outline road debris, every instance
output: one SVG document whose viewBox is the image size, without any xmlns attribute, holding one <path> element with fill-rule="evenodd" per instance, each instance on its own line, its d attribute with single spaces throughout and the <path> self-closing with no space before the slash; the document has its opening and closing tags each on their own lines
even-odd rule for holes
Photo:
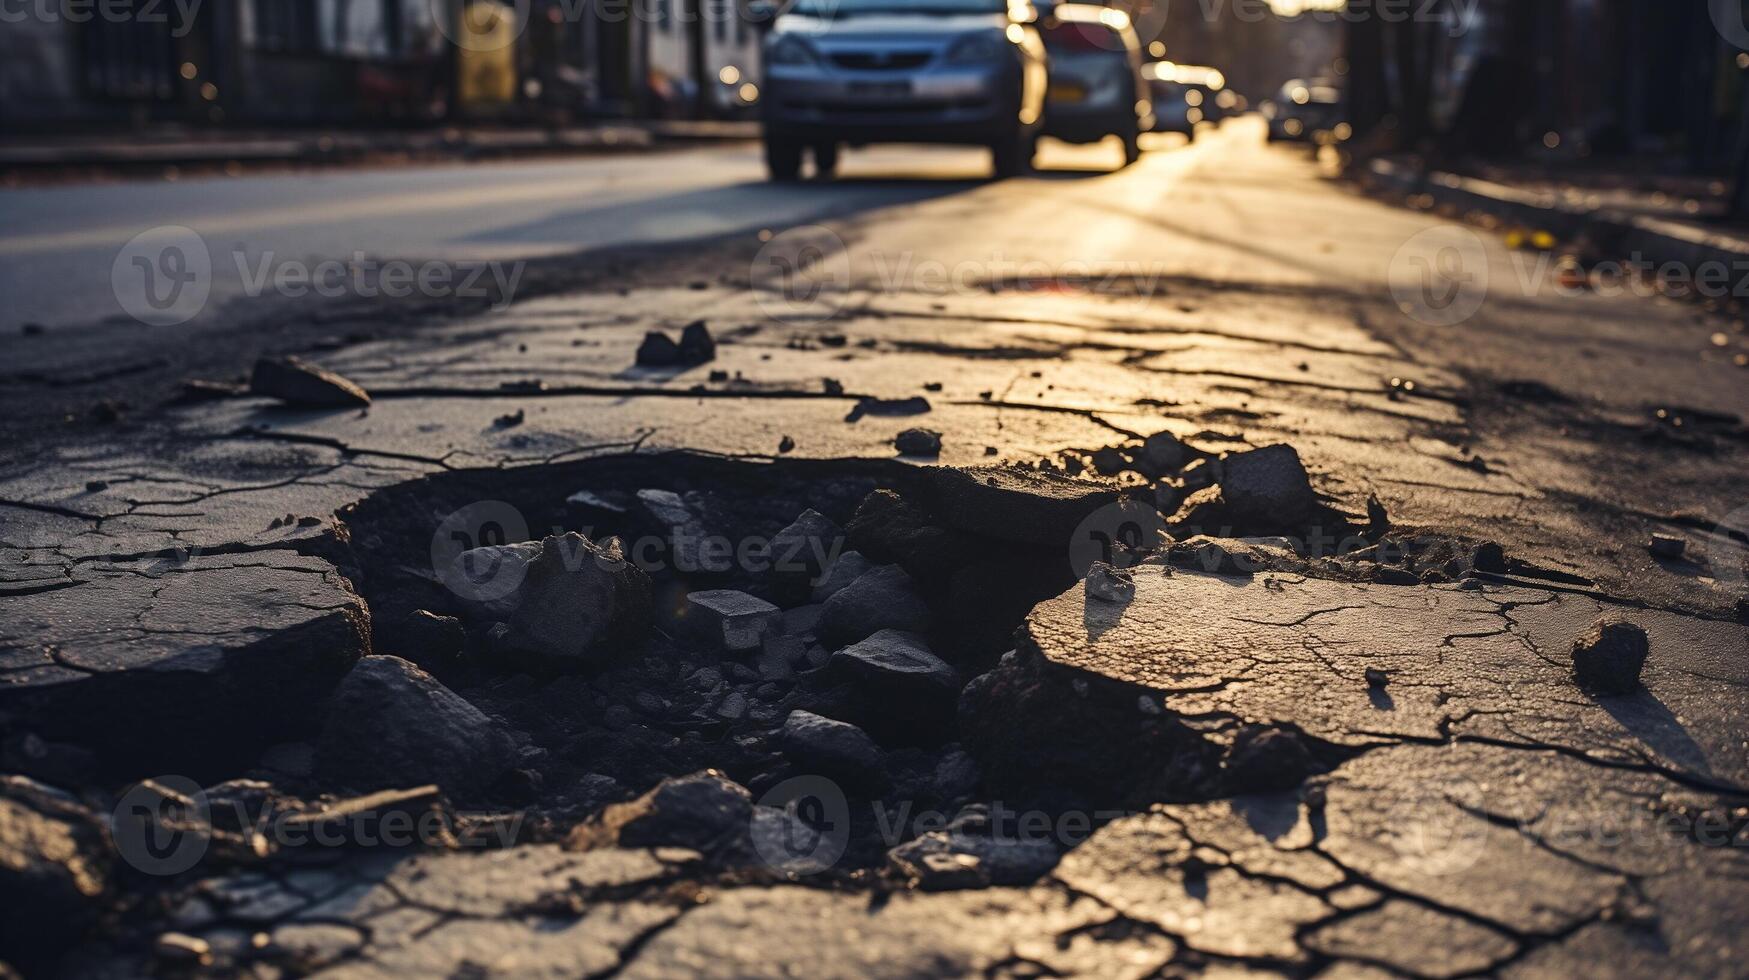
<svg viewBox="0 0 1749 980">
<path fill-rule="evenodd" d="M 252 394 L 276 399 L 294 407 L 343 409 L 369 406 L 372 400 L 363 388 L 341 375 L 306 363 L 294 357 L 262 358 L 255 363 L 248 387 Z"/>
</svg>

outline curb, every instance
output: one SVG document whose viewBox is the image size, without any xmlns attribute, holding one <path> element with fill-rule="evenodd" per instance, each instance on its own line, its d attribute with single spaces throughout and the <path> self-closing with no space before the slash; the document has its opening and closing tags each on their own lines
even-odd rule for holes
<svg viewBox="0 0 1749 980">
<path fill-rule="evenodd" d="M 1552 193 L 1526 191 L 1488 181 L 1441 172 L 1424 172 L 1387 160 L 1373 160 L 1359 177 L 1370 188 L 1431 197 L 1436 204 L 1447 204 L 1469 211 L 1479 211 L 1566 239 L 1587 238 L 1604 250 L 1619 255 L 1638 255 L 1657 265 L 1675 263 L 1694 268 L 1712 262 L 1730 269 L 1749 268 L 1749 241 L 1686 224 L 1609 209 L 1589 209 L 1568 204 Z"/>
<path fill-rule="evenodd" d="M 645 151 L 669 145 L 754 139 L 758 136 L 757 123 L 733 122 L 650 121 L 556 130 L 540 128 L 473 131 L 444 129 L 393 134 L 328 133 L 246 138 L 152 142 L 116 140 L 0 147 L 0 169 L 31 170 L 77 167 L 124 168 L 294 162 L 341 163 L 387 153 L 447 156 L 468 159 L 501 155 L 529 155 L 553 153 Z"/>
</svg>

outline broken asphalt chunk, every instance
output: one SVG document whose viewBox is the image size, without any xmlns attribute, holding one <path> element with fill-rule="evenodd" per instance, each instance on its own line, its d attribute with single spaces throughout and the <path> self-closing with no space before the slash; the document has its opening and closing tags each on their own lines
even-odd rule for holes
<svg viewBox="0 0 1749 980">
<path fill-rule="evenodd" d="M 1624 620 L 1606 618 L 1593 624 L 1589 630 L 1575 641 L 1572 652 L 1574 677 L 1582 688 L 1595 693 L 1617 695 L 1631 694 L 1640 689 L 1640 675 L 1649 654 L 1649 641 L 1644 628 Z"/>
<path fill-rule="evenodd" d="M 744 592 L 732 590 L 705 590 L 689 593 L 682 614 L 691 630 L 716 648 L 733 653 L 740 653 L 758 648 L 767 632 L 777 623 L 782 614 L 777 606 Z"/>
<path fill-rule="evenodd" d="M 371 656 L 360 660 L 341 682 L 327 706 L 326 719 L 316 745 L 318 771 L 343 784 L 363 791 L 431 783 L 450 793 L 472 794 L 488 788 L 510 769 L 516 757 L 510 737 L 488 716 L 411 663 L 395 656 Z"/>
<path fill-rule="evenodd" d="M 653 621 L 649 576 L 623 556 L 616 538 L 598 544 L 575 532 L 543 539 L 538 556 L 529 562 L 504 639 L 508 648 L 534 657 L 542 667 L 565 670 L 589 670 L 617 661 L 643 645 Z"/>
<path fill-rule="evenodd" d="M 1297 452 L 1291 445 L 1278 444 L 1246 452 L 1230 454 L 1222 459 L 1220 483 L 1227 506 L 1235 519 L 1274 528 L 1304 524 L 1312 516 L 1317 504 L 1308 476 Z"/>
<path fill-rule="evenodd" d="M 934 519 L 946 526 L 1004 541 L 1068 549 L 1082 524 L 1100 509 L 1118 501 L 1119 492 L 1107 486 L 1030 469 L 1005 466 L 984 466 L 967 468 L 943 467 L 927 470 L 920 498 Z"/>
<path fill-rule="evenodd" d="M 352 408 L 369 406 L 372 400 L 363 388 L 341 375 L 306 363 L 294 357 L 264 358 L 257 361 L 252 372 L 249 389 L 253 394 L 277 399 L 291 406 L 313 408 Z"/>
<path fill-rule="evenodd" d="M 918 428 L 912 428 L 903 431 L 895 437 L 894 444 L 899 453 L 903 455 L 930 458 L 938 457 L 942 449 L 942 434 L 933 430 Z"/>
<path fill-rule="evenodd" d="M 803 710 L 794 710 L 786 719 L 781 734 L 785 754 L 803 771 L 850 783 L 861 788 L 880 789 L 886 781 L 883 765 L 883 752 L 870 736 L 859 727 Z"/>
<path fill-rule="evenodd" d="M 929 609 L 917 591 L 911 577 L 898 566 L 888 565 L 868 571 L 825 601 L 818 629 L 820 637 L 830 643 L 853 643 L 884 629 L 920 632 L 928 629 L 932 619 Z"/>
<path fill-rule="evenodd" d="M 609 806 L 596 817 L 575 828 L 566 838 L 565 848 L 578 851 L 606 848 L 681 847 L 706 853 L 745 837 L 752 814 L 752 799 L 747 790 L 715 770 L 665 780 L 635 800 Z"/>
</svg>

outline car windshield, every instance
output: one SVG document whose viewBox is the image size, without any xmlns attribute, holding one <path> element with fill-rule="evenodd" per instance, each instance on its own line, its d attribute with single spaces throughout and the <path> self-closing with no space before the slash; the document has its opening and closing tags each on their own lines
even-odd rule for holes
<svg viewBox="0 0 1749 980">
<path fill-rule="evenodd" d="M 1009 6 L 1007 0 L 797 0 L 789 12 L 806 16 L 828 18 L 897 13 L 927 15 L 982 14 L 1005 12 Z"/>
</svg>

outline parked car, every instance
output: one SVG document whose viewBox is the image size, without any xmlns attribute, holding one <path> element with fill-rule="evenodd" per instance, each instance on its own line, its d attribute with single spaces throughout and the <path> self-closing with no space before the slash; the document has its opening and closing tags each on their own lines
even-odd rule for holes
<svg viewBox="0 0 1749 980">
<path fill-rule="evenodd" d="M 1154 131 L 1182 133 L 1194 142 L 1198 123 L 1217 122 L 1237 103 L 1233 93 L 1225 88 L 1225 77 L 1218 69 L 1202 66 L 1182 65 L 1163 61 L 1144 65 L 1143 76 L 1150 83 L 1155 115 Z"/>
<path fill-rule="evenodd" d="M 1095 143 L 1115 134 L 1122 141 L 1126 165 L 1140 159 L 1139 135 L 1153 126 L 1152 99 L 1142 75 L 1142 45 L 1126 14 L 1119 10 L 1089 4 L 1069 3 L 1057 5 L 1041 30 L 1050 61 L 1049 85 L 1045 113 L 1045 134 L 1071 143 Z"/>
<path fill-rule="evenodd" d="M 842 147 L 886 142 L 967 143 L 988 146 L 998 178 L 1022 173 L 1031 164 L 1043 118 L 1047 73 L 1046 52 L 1038 31 L 1039 10 L 1028 0 L 798 0 L 775 19 L 765 43 L 761 98 L 766 161 L 773 180 L 792 180 L 799 176 L 804 150 L 811 152 L 817 175 L 832 175 Z"/>
<path fill-rule="evenodd" d="M 1339 89 L 1327 79 L 1293 79 L 1285 83 L 1275 97 L 1263 105 L 1262 112 L 1268 122 L 1268 141 L 1311 141 L 1318 133 L 1335 131 L 1342 122 L 1341 95 Z"/>
</svg>

